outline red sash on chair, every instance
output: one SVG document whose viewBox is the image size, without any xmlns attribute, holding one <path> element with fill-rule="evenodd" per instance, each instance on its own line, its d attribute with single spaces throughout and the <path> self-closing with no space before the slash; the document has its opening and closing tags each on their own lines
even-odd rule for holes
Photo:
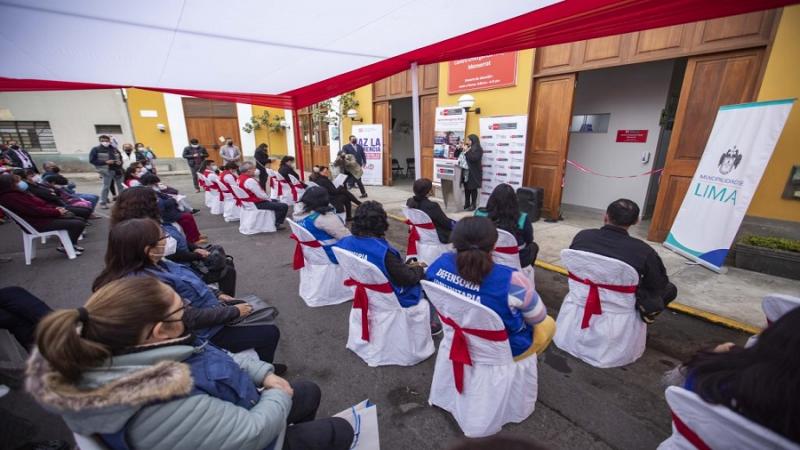
<svg viewBox="0 0 800 450">
<path fill-rule="evenodd" d="M 417 243 L 420 239 L 419 233 L 417 230 L 418 227 L 427 230 L 435 230 L 435 226 L 432 222 L 426 223 L 416 224 L 410 221 L 409 219 L 404 222 L 410 227 L 409 231 L 407 247 L 407 255 L 417 255 Z"/>
<path fill-rule="evenodd" d="M 519 248 L 516 246 L 511 246 L 507 247 L 495 247 L 493 251 L 497 252 L 498 253 L 511 255 L 515 255 L 519 253 Z"/>
<path fill-rule="evenodd" d="M 318 240 L 310 241 L 300 241 L 298 237 L 294 234 L 290 234 L 290 238 L 296 241 L 295 252 L 294 250 L 293 269 L 298 270 L 305 266 L 303 253 L 302 248 L 303 245 L 313 248 L 319 248 L 323 246 Z"/>
<path fill-rule="evenodd" d="M 581 329 L 588 328 L 590 320 L 592 315 L 601 315 L 602 311 L 600 299 L 599 290 L 601 288 L 621 293 L 635 293 L 638 285 L 625 286 L 602 284 L 597 284 L 590 280 L 582 279 L 578 277 L 570 272 L 568 275 L 570 279 L 589 286 L 589 290 L 584 309 L 584 312 L 581 324 Z"/>
<path fill-rule="evenodd" d="M 676 429 L 680 435 L 681 435 L 693 445 L 696 449 L 701 450 L 711 450 L 711 447 L 707 444 L 676 415 L 675 413 L 671 411 L 672 419 Z"/>
<path fill-rule="evenodd" d="M 449 358 L 452 362 L 456 388 L 460 395 L 463 391 L 464 365 L 472 365 L 466 334 L 497 342 L 503 341 L 508 339 L 508 335 L 505 329 L 499 330 L 486 330 L 463 328 L 452 319 L 439 313 L 440 320 L 454 329 L 454 334 L 451 346 Z"/>
<path fill-rule="evenodd" d="M 349 278 L 344 281 L 344 286 L 355 286 L 354 300 L 353 305 L 353 309 L 361 309 L 362 323 L 362 340 L 369 342 L 370 338 L 369 333 L 368 306 L 369 302 L 368 295 L 366 291 L 367 289 L 381 293 L 385 293 L 388 294 L 393 292 L 392 284 L 388 283 L 381 284 L 366 284 L 351 278 Z"/>
</svg>

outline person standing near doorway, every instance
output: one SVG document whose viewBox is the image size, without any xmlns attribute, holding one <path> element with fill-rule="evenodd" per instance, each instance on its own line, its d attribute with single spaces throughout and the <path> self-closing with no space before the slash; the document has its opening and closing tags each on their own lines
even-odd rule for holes
<svg viewBox="0 0 800 450">
<path fill-rule="evenodd" d="M 199 145 L 198 139 L 192 138 L 190 141 L 190 145 L 185 147 L 183 150 L 182 157 L 186 160 L 191 172 L 194 187 L 196 192 L 200 192 L 197 173 L 203 161 L 208 158 L 208 153 L 205 147 Z"/>
<path fill-rule="evenodd" d="M 134 149 L 133 145 L 129 143 L 125 143 L 122 147 L 122 151 L 120 152 L 121 160 L 121 166 L 123 171 L 128 169 L 132 163 L 145 161 L 145 156 L 138 151 Z"/>
<path fill-rule="evenodd" d="M 239 148 L 235 146 L 232 139 L 228 138 L 226 141 L 225 145 L 221 147 L 220 151 L 220 155 L 223 160 L 223 166 L 229 163 L 233 162 L 238 164 L 240 162 L 241 152 Z"/>
<path fill-rule="evenodd" d="M 364 149 L 357 141 L 355 136 L 351 135 L 349 138 L 349 143 L 345 145 L 342 149 L 346 154 L 352 155 L 355 159 L 359 166 L 363 168 L 366 163 L 366 157 Z M 348 178 L 346 182 L 350 187 L 354 183 L 357 185 L 361 193 L 360 198 L 367 198 L 367 194 L 360 176 L 356 177 L 351 173 L 348 172 Z"/>
<path fill-rule="evenodd" d="M 268 152 L 268 145 L 265 143 L 261 143 L 256 149 L 254 153 L 254 157 L 258 171 L 259 184 L 263 190 L 266 190 L 266 186 L 269 176 L 267 170 L 270 164 L 270 160 Z"/>
<path fill-rule="evenodd" d="M 122 175 L 121 168 L 122 158 L 118 150 L 112 146 L 110 137 L 106 135 L 100 135 L 99 140 L 100 144 L 91 149 L 89 157 L 89 162 L 94 166 L 101 177 L 103 182 L 100 198 L 100 207 L 103 209 L 108 209 L 108 196 L 109 190 L 112 185 L 116 186 L 117 192 L 121 192 L 124 188 L 121 181 Z"/>
<path fill-rule="evenodd" d="M 462 147 L 462 153 L 466 161 L 467 169 L 462 171 L 462 176 L 461 183 L 464 187 L 465 197 L 465 202 L 464 209 L 468 211 L 474 211 L 477 207 L 478 192 L 482 183 L 482 159 L 483 151 L 478 136 L 474 134 L 470 134 Z"/>
</svg>

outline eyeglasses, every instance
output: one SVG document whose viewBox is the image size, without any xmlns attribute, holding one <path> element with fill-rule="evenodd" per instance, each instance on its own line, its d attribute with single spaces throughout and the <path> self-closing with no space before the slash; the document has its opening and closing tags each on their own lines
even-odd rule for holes
<svg viewBox="0 0 800 450">
<path fill-rule="evenodd" d="M 152 337 L 155 328 L 159 323 L 182 322 L 184 318 L 176 319 L 168 319 L 172 316 L 176 314 L 181 311 L 184 311 L 190 303 L 186 299 L 182 299 L 182 306 L 179 308 L 169 313 L 159 320 L 153 326 L 148 334 L 146 339 Z"/>
</svg>

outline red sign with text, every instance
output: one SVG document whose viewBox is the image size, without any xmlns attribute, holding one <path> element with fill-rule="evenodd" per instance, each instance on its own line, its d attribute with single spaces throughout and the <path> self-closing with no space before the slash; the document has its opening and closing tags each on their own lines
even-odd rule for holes
<svg viewBox="0 0 800 450">
<path fill-rule="evenodd" d="M 506 52 L 492 55 L 451 61 L 449 63 L 448 94 L 461 93 L 507 87 L 516 85 L 517 52 Z"/>
<path fill-rule="evenodd" d="M 618 130 L 616 140 L 616 142 L 629 143 L 645 143 L 647 140 L 648 130 Z"/>
</svg>

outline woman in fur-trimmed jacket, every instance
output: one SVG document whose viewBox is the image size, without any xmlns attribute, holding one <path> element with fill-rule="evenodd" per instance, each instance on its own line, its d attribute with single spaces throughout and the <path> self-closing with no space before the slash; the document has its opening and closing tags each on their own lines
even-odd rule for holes
<svg viewBox="0 0 800 450">
<path fill-rule="evenodd" d="M 354 433 L 347 421 L 337 418 L 314 420 L 320 399 L 319 387 L 310 382 L 290 383 L 274 374 L 272 365 L 261 361 L 234 356 L 210 344 L 200 343 L 185 333 L 182 321 L 185 306 L 180 297 L 166 285 L 157 281 L 144 283 L 134 277 L 110 282 L 95 292 L 83 308 L 58 311 L 44 318 L 38 327 L 36 339 L 37 348 L 29 361 L 26 386 L 31 395 L 46 408 L 60 414 L 73 432 L 92 437 L 112 449 L 281 449 L 349 449 Z"/>
</svg>

